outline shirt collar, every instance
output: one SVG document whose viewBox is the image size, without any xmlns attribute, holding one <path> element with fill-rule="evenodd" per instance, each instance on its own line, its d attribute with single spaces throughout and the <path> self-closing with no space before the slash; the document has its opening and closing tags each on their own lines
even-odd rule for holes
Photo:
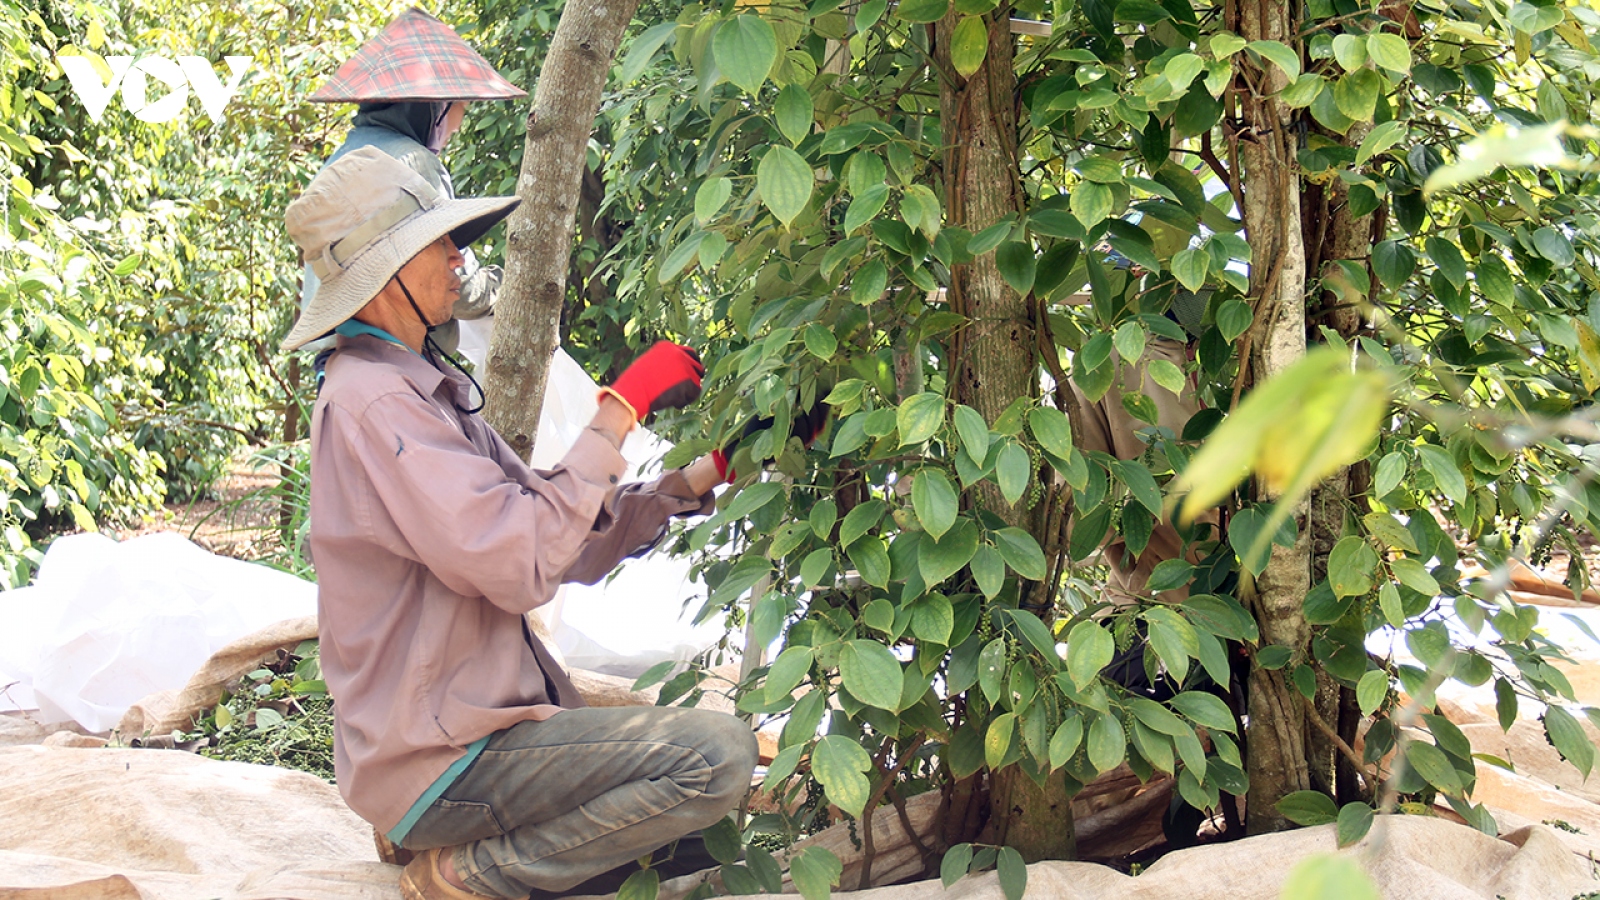
<svg viewBox="0 0 1600 900">
<path fill-rule="evenodd" d="M 337 334 L 352 338 L 361 335 L 370 335 L 410 350 L 404 343 L 385 330 L 356 319 L 351 319 L 345 321 L 335 328 Z"/>
<path fill-rule="evenodd" d="M 442 383 L 453 380 L 424 357 L 380 330 L 373 328 L 369 331 L 359 331 L 353 335 L 339 330 L 338 347 L 342 352 L 351 352 L 358 357 L 394 366 L 426 394 L 432 395 Z"/>
</svg>

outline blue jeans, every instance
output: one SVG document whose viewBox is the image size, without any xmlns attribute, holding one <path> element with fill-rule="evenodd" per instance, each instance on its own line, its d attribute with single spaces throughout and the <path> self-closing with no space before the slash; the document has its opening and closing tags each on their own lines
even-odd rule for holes
<svg viewBox="0 0 1600 900">
<path fill-rule="evenodd" d="M 625 707 L 568 709 L 542 722 L 527 721 L 494 734 L 481 754 L 422 816 L 403 842 L 406 848 L 454 847 L 453 863 L 469 890 L 498 898 L 526 897 L 532 891 L 562 891 L 600 873 L 639 858 L 688 833 L 713 825 L 739 804 L 748 789 L 757 757 L 757 743 L 748 725 L 734 716 L 695 709 Z"/>
</svg>

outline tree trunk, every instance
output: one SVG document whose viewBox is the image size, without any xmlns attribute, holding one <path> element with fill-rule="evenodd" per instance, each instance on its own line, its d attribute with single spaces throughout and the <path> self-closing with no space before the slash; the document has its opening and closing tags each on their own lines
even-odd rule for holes
<svg viewBox="0 0 1600 900">
<path fill-rule="evenodd" d="M 1016 78 L 1013 63 L 1013 39 L 1009 31 L 1009 3 L 990 14 L 988 51 L 983 66 L 968 79 L 962 79 L 950 63 L 950 42 L 955 25 L 963 16 L 953 11 L 936 25 L 934 62 L 945 75 L 941 82 L 941 121 L 944 125 L 944 179 L 949 223 L 977 232 L 1022 209 L 1024 200 L 1018 179 L 1016 107 Z M 991 424 L 1017 398 L 1037 395 L 1035 338 L 1025 299 L 1004 282 L 992 251 L 952 270 L 948 296 L 951 310 L 969 320 L 952 347 L 954 396 L 978 411 Z M 1028 528 L 1026 503 L 1007 504 L 995 486 L 985 482 L 978 490 L 981 504 L 1010 524 Z"/>
<path fill-rule="evenodd" d="M 285 412 L 282 433 L 282 441 L 286 446 L 300 440 L 301 425 L 299 389 L 301 378 L 300 354 L 291 354 L 286 377 L 288 391 L 285 400 Z M 295 498 L 292 493 L 285 491 L 280 502 L 279 517 L 279 526 L 281 538 L 285 545 L 292 546 L 296 538 L 294 531 L 296 513 Z M 280 464 L 280 483 L 289 484 L 294 476 L 293 467 L 286 461 Z"/>
<path fill-rule="evenodd" d="M 1023 210 L 1024 198 L 1018 179 L 1017 89 L 1009 3 L 989 14 L 987 55 L 983 64 L 969 79 L 956 74 L 950 58 L 951 37 L 961 15 L 953 11 L 934 26 L 934 61 L 941 73 L 941 118 L 945 148 L 943 177 L 949 222 L 976 232 Z M 948 294 L 951 310 L 967 317 L 967 325 L 952 348 L 954 398 L 973 407 L 991 424 L 1019 397 L 1037 396 L 1036 338 L 1026 299 L 1004 282 L 992 252 L 953 269 Z M 1075 852 L 1071 809 L 1063 777 L 1050 778 L 1042 790 L 1015 766 L 994 774 L 990 780 L 989 815 L 983 834 L 1018 850 L 1026 860 L 1071 858 Z M 1045 503 L 1007 503 L 995 485 L 985 483 L 975 490 L 977 502 L 1006 522 L 1033 532 L 1044 546 Z"/>
<path fill-rule="evenodd" d="M 505 280 L 496 306 L 497 325 L 492 338 L 487 366 L 485 415 L 490 423 L 525 460 L 532 450 L 552 355 L 557 348 L 576 211 L 586 159 L 586 149 L 614 54 L 638 4 L 638 0 L 607 3 L 594 0 L 570 0 L 564 8 L 541 72 L 527 124 L 527 138 L 516 192 L 523 202 L 508 221 Z"/>
<path fill-rule="evenodd" d="M 1341 260 L 1353 261 L 1368 270 L 1375 225 L 1381 227 L 1373 215 L 1355 216 L 1350 210 L 1348 186 L 1336 179 L 1324 184 L 1308 183 L 1302 199 L 1302 221 L 1307 257 L 1307 270 L 1339 282 L 1346 280 L 1335 264 Z M 1345 525 L 1352 512 L 1352 496 L 1362 493 L 1366 463 L 1342 468 L 1312 490 L 1308 522 L 1311 544 L 1311 584 L 1326 579 L 1329 553 L 1345 531 Z M 1338 754 L 1333 740 L 1317 729 L 1310 734 L 1308 765 L 1313 786 L 1333 796 L 1341 803 L 1365 799 L 1352 766 Z M 1360 332 L 1362 324 L 1359 308 L 1349 293 L 1325 288 L 1320 291 L 1306 329 L 1308 342 L 1321 341 L 1321 328 L 1327 328 L 1348 341 Z M 1319 672 L 1316 704 L 1319 715 L 1349 744 L 1354 746 L 1356 724 L 1354 692 Z M 1344 136 L 1325 131 L 1323 137 L 1355 149 L 1371 131 L 1370 123 L 1356 123 Z M 1365 283 L 1354 286 L 1369 297 L 1376 284 L 1369 273 Z"/>
<path fill-rule="evenodd" d="M 1058 772 L 1051 776 L 1042 789 L 1016 765 L 993 774 L 990 797 L 990 818 L 983 841 L 1016 848 L 1027 863 L 1050 859 L 1072 859 L 1076 857 L 1076 837 L 1070 797 L 1066 791 L 1064 773 Z"/>
<path fill-rule="evenodd" d="M 1259 384 L 1305 356 L 1305 250 L 1300 221 L 1300 193 L 1296 159 L 1298 142 L 1291 109 L 1276 99 L 1286 80 L 1281 70 L 1264 62 L 1263 67 L 1240 75 L 1247 81 L 1235 93 L 1239 115 L 1230 139 L 1237 142 L 1236 168 L 1242 185 L 1244 226 L 1252 250 L 1251 291 L 1255 320 L 1240 344 L 1247 356 L 1239 362 L 1250 384 Z M 1286 677 L 1295 665 L 1309 659 L 1310 628 L 1302 610 L 1309 583 L 1310 544 L 1303 502 L 1294 512 L 1298 536 L 1292 548 L 1275 547 L 1261 577 L 1241 584 L 1241 599 L 1249 603 L 1259 623 L 1263 645 L 1279 644 L 1292 650 L 1293 662 L 1281 671 L 1269 671 L 1252 664 L 1249 680 L 1248 772 L 1250 781 L 1247 830 L 1252 834 L 1291 827 L 1274 805 L 1286 794 L 1311 787 L 1308 759 L 1307 720 L 1302 698 Z M 1276 40 L 1296 47 L 1298 12 L 1291 0 L 1240 0 L 1236 9 L 1239 33 L 1247 40 Z M 1258 499 L 1270 502 L 1277 498 L 1258 485 Z"/>
</svg>

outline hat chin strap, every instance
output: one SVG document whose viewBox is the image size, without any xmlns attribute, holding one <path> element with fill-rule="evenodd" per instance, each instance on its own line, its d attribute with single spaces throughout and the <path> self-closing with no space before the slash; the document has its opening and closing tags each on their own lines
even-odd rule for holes
<svg viewBox="0 0 1600 900">
<path fill-rule="evenodd" d="M 480 399 L 477 405 L 467 410 L 452 403 L 461 413 L 470 415 L 480 412 L 486 404 L 486 395 L 482 387 L 468 371 L 454 358 L 449 354 L 444 352 L 432 338 L 433 331 L 440 326 L 432 324 L 422 312 L 398 273 L 394 278 L 420 321 L 425 327 L 424 348 L 433 356 L 440 357 L 466 377 L 479 394 Z"/>
<path fill-rule="evenodd" d="M 397 272 L 394 278 L 421 323 L 425 326 L 426 332 L 429 336 L 439 326 L 432 324 L 422 312 L 415 301 L 413 296 Z"/>
</svg>

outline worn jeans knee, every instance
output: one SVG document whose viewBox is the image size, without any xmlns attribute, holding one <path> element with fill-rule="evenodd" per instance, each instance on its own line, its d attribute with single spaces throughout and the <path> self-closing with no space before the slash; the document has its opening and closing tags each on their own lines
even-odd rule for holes
<svg viewBox="0 0 1600 900">
<path fill-rule="evenodd" d="M 732 716 L 711 712 L 706 723 L 707 740 L 702 744 L 702 752 L 712 766 L 712 774 L 705 792 L 708 799 L 736 805 L 748 790 L 752 773 L 759 760 L 759 745 L 748 724 Z"/>
<path fill-rule="evenodd" d="M 738 805 L 748 788 L 757 757 L 757 743 L 747 724 L 732 716 L 699 709 L 633 708 L 568 710 L 542 722 L 525 722 L 494 735 L 472 767 L 443 796 L 452 803 L 483 803 L 500 831 L 490 835 L 465 822 L 464 808 L 436 819 L 441 827 L 447 817 L 458 828 L 457 868 L 472 891 L 502 897 L 525 895 L 531 889 L 558 891 L 644 855 L 685 834 L 713 824 Z M 425 828 L 445 811 L 438 802 L 418 825 Z M 429 839 L 443 843 L 449 828 L 430 829 Z"/>
</svg>

